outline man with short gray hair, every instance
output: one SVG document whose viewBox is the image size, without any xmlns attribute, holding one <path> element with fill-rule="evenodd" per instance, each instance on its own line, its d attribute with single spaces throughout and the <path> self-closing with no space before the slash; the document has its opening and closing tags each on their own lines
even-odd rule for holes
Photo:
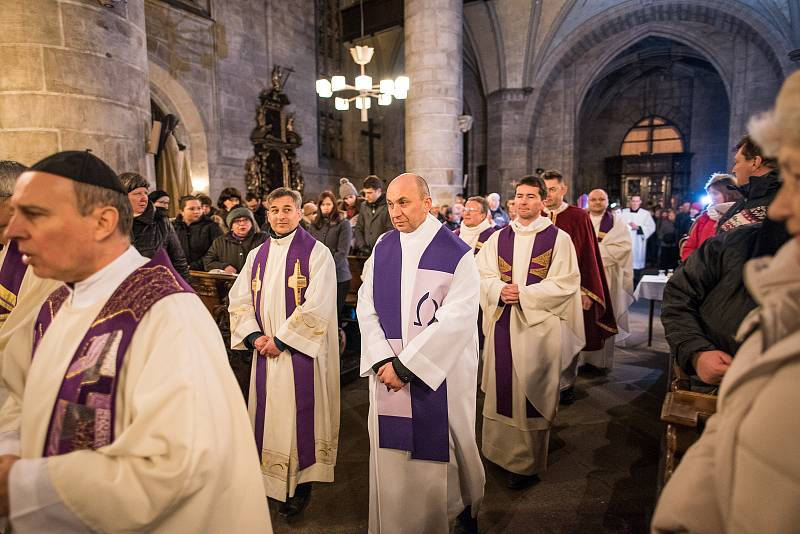
<svg viewBox="0 0 800 534">
<path fill-rule="evenodd" d="M 9 338 L 10 332 L 32 314 L 37 312 L 42 302 L 57 286 L 56 282 L 40 278 L 33 273 L 23 261 L 16 242 L 5 237 L 5 232 L 12 215 L 11 198 L 18 177 L 26 170 L 25 166 L 15 161 L 3 160 L 0 164 L 0 248 L 0 319 L 0 353 L 4 348 Z"/>
<path fill-rule="evenodd" d="M 260 495 L 258 469 L 240 391 L 229 366 L 222 337 L 203 303 L 175 270 L 162 250 L 149 260 L 138 253 L 129 240 L 133 208 L 115 171 L 90 152 L 67 151 L 44 158 L 19 178 L 11 202 L 15 209 L 5 234 L 18 242 L 23 261 L 39 275 L 62 282 L 30 320 L 16 329 L 2 354 L 2 378 L 11 395 L 0 411 L 0 516 L 8 517 L 15 532 L 196 532 L 205 531 L 270 532 L 270 519 Z"/>
<path fill-rule="evenodd" d="M 492 219 L 497 227 L 500 228 L 508 225 L 510 221 L 510 218 L 501 205 L 501 196 L 497 193 L 491 193 L 486 197 L 489 205 L 491 219 Z"/>
<path fill-rule="evenodd" d="M 231 349 L 249 349 L 253 351 L 252 374 L 248 405 L 260 461 L 263 486 L 267 497 L 281 501 L 278 513 L 286 518 L 299 514 L 308 504 L 313 482 L 333 482 L 338 444 L 339 420 L 339 358 L 335 263 L 329 249 L 301 227 L 301 196 L 295 191 L 280 187 L 270 192 L 267 214 L 270 226 L 270 238 L 249 253 L 229 296 L 230 306 Z"/>
</svg>

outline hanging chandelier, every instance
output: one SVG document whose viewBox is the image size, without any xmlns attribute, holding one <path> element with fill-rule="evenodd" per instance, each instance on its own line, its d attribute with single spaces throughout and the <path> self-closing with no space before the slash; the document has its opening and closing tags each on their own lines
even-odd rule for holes
<svg viewBox="0 0 800 534">
<path fill-rule="evenodd" d="M 381 79 L 378 85 L 373 85 L 373 81 L 371 76 L 366 75 L 365 67 L 371 60 L 375 50 L 369 46 L 356 46 L 349 49 L 354 62 L 360 66 L 360 75 L 355 78 L 354 85 L 348 85 L 345 76 L 339 75 L 332 76 L 330 80 L 325 78 L 316 81 L 316 91 L 320 98 L 331 98 L 336 92 L 353 91 L 357 93 L 353 96 L 346 97 L 335 96 L 334 104 L 336 110 L 345 111 L 350 109 L 350 103 L 354 101 L 356 109 L 360 110 L 362 122 L 366 122 L 373 97 L 377 101 L 378 105 L 387 106 L 391 104 L 393 99 L 401 100 L 406 99 L 410 81 L 407 76 L 399 76 L 395 79 Z"/>
<path fill-rule="evenodd" d="M 365 67 L 372 59 L 374 52 L 374 48 L 369 46 L 356 46 L 349 49 L 352 59 L 360 68 L 360 75 L 355 78 L 354 85 L 348 85 L 345 76 L 335 75 L 329 80 L 325 78 L 316 81 L 316 91 L 320 98 L 331 98 L 336 92 L 353 91 L 357 93 L 353 96 L 336 96 L 334 102 L 335 109 L 345 111 L 350 109 L 350 103 L 354 102 L 356 107 L 360 112 L 362 122 L 368 122 L 368 113 L 373 97 L 377 100 L 378 105 L 387 106 L 391 104 L 393 99 L 402 100 L 406 99 L 410 81 L 407 76 L 401 75 L 394 79 L 381 79 L 378 85 L 373 85 L 373 81 L 371 76 L 366 75 Z M 361 38 L 364 39 L 364 23 L 363 0 L 360 1 Z"/>
</svg>

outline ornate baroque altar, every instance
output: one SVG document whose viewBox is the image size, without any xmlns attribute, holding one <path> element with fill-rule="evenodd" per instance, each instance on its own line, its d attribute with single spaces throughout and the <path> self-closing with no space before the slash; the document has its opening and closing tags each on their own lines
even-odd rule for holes
<svg viewBox="0 0 800 534">
<path fill-rule="evenodd" d="M 271 87 L 261 91 L 259 98 L 260 103 L 256 112 L 256 125 L 250 136 L 254 149 L 254 155 L 248 158 L 245 164 L 247 190 L 258 194 L 282 187 L 292 188 L 302 193 L 304 183 L 296 153 L 296 149 L 302 144 L 301 136 L 294 131 L 294 115 L 285 113 L 284 109 L 290 102 L 283 89 L 292 69 L 283 70 L 277 65 L 272 69 Z"/>
</svg>

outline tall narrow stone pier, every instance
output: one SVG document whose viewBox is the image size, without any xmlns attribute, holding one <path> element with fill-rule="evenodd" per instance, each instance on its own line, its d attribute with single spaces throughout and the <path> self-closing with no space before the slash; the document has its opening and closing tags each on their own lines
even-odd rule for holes
<svg viewBox="0 0 800 534">
<path fill-rule="evenodd" d="M 458 118 L 462 111 L 462 87 L 463 81 L 462 64 L 463 0 L 405 0 L 405 72 L 411 80 L 405 111 L 405 149 L 406 169 L 422 176 L 428 181 L 434 201 L 451 204 L 455 194 L 461 191 L 463 176 L 463 140 L 458 128 Z"/>
</svg>

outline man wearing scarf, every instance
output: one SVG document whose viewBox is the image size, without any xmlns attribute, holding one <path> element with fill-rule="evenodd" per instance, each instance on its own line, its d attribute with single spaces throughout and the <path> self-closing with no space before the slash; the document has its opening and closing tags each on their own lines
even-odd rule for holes
<svg viewBox="0 0 800 534">
<path fill-rule="evenodd" d="M 14 532 L 270 532 L 270 522 L 260 492 L 256 458 L 244 405 L 228 364 L 221 335 L 204 305 L 173 267 L 163 250 L 146 259 L 129 243 L 133 213 L 126 189 L 110 167 L 90 152 L 67 151 L 47 157 L 20 176 L 11 201 L 15 210 L 5 233 L 18 243 L 23 262 L 41 277 L 63 282 L 44 302 L 36 315 L 15 333 L 2 353 L 2 379 L 11 393 L 0 413 L 0 517 L 8 517 Z"/>
<path fill-rule="evenodd" d="M 581 352 L 582 361 L 600 369 L 609 370 L 613 365 L 614 343 L 623 341 L 629 336 L 628 309 L 633 301 L 633 285 L 632 244 L 627 225 L 620 215 L 612 213 L 608 208 L 609 202 L 607 193 L 601 189 L 595 189 L 588 194 L 588 210 L 596 235 L 617 326 L 619 333 L 614 337 L 605 338 L 603 349 Z"/>
<path fill-rule="evenodd" d="M 6 239 L 4 233 L 12 214 L 10 198 L 19 175 L 27 169 L 18 162 L 5 160 L 0 162 L 0 351 L 2 351 L 17 326 L 23 323 L 32 314 L 37 313 L 41 304 L 48 295 L 58 287 L 60 282 L 39 278 L 23 261 L 17 242 Z"/>
<path fill-rule="evenodd" d="M 477 257 L 481 278 L 481 301 L 486 337 L 481 387 L 486 395 L 484 404 L 482 451 L 485 457 L 508 472 L 507 487 L 519 490 L 537 481 L 538 475 L 546 469 L 549 434 L 558 407 L 560 374 L 585 344 L 580 290 L 581 278 L 575 250 L 568 234 L 554 225 L 549 218 L 541 216 L 543 199 L 548 192 L 544 182 L 538 176 L 527 176 L 517 184 L 515 194 L 516 220 L 490 237 Z"/>
<path fill-rule="evenodd" d="M 429 213 L 432 202 L 426 181 L 417 175 L 408 173 L 396 177 L 387 188 L 387 206 L 394 229 L 381 236 L 364 268 L 357 309 L 361 335 L 361 375 L 370 379 L 370 409 L 368 423 L 370 439 L 370 532 L 447 533 L 455 521 L 457 532 L 477 532 L 477 515 L 486 479 L 475 439 L 476 385 L 478 358 L 476 323 L 480 282 L 471 249 Z"/>
<path fill-rule="evenodd" d="M 580 273 L 581 299 L 584 312 L 585 345 L 584 350 L 591 351 L 601 350 L 607 338 L 613 337 L 617 332 L 612 302 L 594 229 L 588 216 L 584 210 L 566 203 L 564 199 L 567 192 L 567 185 L 561 173 L 554 170 L 544 171 L 542 177 L 547 187 L 548 195 L 544 203 L 546 214 L 556 227 L 564 231 L 570 236 L 576 252 Z M 562 388 L 561 404 L 570 404 L 575 401 L 574 386 L 577 375 L 578 353 L 562 374 Z"/>
<path fill-rule="evenodd" d="M 268 215 L 271 230 L 269 239 L 248 254 L 244 266 L 230 292 L 231 344 L 233 349 L 249 349 L 254 350 L 248 403 L 266 496 L 282 502 L 278 512 L 287 518 L 303 511 L 309 500 L 312 482 L 333 482 L 337 454 L 339 423 L 339 362 L 335 264 L 328 248 L 299 226 L 302 215 L 300 194 L 290 189 L 279 188 L 270 192 Z"/>
</svg>

